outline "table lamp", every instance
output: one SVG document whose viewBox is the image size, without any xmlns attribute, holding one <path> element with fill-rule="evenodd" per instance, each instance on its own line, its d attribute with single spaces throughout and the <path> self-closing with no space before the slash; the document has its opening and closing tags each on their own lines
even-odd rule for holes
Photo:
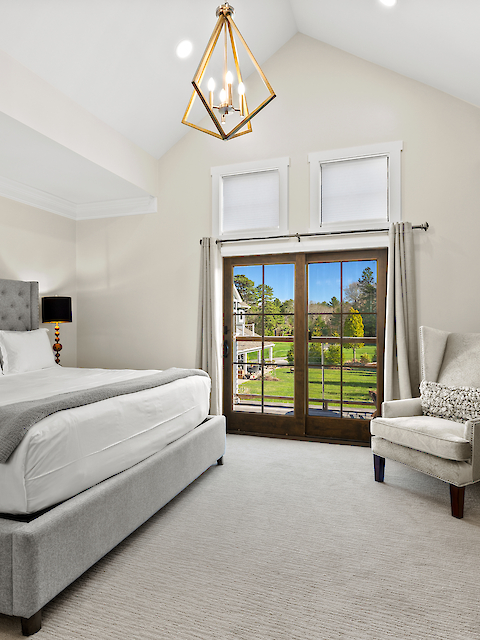
<svg viewBox="0 0 480 640">
<path fill-rule="evenodd" d="M 60 350 L 63 348 L 59 341 L 59 323 L 72 322 L 72 318 L 71 297 L 60 296 L 42 297 L 42 323 L 55 323 L 55 342 L 53 346 L 56 363 L 60 365 Z"/>
</svg>

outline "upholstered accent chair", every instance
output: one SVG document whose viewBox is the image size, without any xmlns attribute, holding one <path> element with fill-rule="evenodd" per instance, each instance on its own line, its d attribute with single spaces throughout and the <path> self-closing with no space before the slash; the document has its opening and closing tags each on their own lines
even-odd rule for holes
<svg viewBox="0 0 480 640">
<path fill-rule="evenodd" d="M 421 398 L 391 401 L 382 403 L 382 416 L 371 420 L 372 447 L 374 458 L 374 477 L 377 482 L 384 482 L 385 458 L 395 460 L 449 483 L 450 489 L 452 515 L 457 518 L 463 518 L 465 486 L 480 481 L 480 334 L 451 333 L 426 327 L 420 327 Z"/>
</svg>

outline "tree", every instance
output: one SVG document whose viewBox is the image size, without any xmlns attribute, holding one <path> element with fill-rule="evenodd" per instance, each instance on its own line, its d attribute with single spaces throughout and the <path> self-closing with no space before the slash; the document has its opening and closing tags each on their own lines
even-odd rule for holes
<svg viewBox="0 0 480 640">
<path fill-rule="evenodd" d="M 339 335 L 341 327 L 341 305 L 339 301 L 334 295 L 328 303 L 322 303 L 325 307 L 327 314 L 325 317 L 325 321 L 327 326 L 327 330 L 322 335 L 331 335 L 329 336 Z"/>
<path fill-rule="evenodd" d="M 342 357 L 341 345 L 336 343 L 333 343 L 324 348 L 324 363 L 327 365 L 332 365 L 337 366 L 341 364 Z"/>
<path fill-rule="evenodd" d="M 251 306 L 256 306 L 257 301 L 256 298 L 254 282 L 244 275 L 240 274 L 234 276 L 234 284 L 240 296 L 245 303 Z"/>
<path fill-rule="evenodd" d="M 280 303 L 280 311 L 283 316 L 283 328 L 282 335 L 292 335 L 294 326 L 294 299 L 288 299 Z"/>
<path fill-rule="evenodd" d="M 344 336 L 353 337 L 364 337 L 364 326 L 362 316 L 359 311 L 352 307 L 349 312 L 344 324 Z M 345 347 L 353 349 L 353 362 L 356 361 L 355 353 L 357 348 L 362 348 L 365 344 L 356 342 L 352 342 L 344 345 Z"/>
<path fill-rule="evenodd" d="M 376 285 L 373 272 L 370 267 L 366 267 L 362 273 L 362 275 L 358 281 L 359 291 L 359 301 L 363 312 L 376 312 Z"/>
<path fill-rule="evenodd" d="M 310 330 L 312 336 L 325 336 L 329 335 L 329 329 L 324 317 L 320 315 L 316 317 L 314 322 Z"/>
<path fill-rule="evenodd" d="M 377 304 L 377 286 L 374 278 L 374 274 L 370 267 L 367 267 L 363 272 L 358 282 L 359 290 L 359 304 L 356 308 L 365 314 L 373 314 L 371 315 L 363 315 L 364 325 L 364 335 L 370 337 L 376 336 L 376 316 Z"/>
<path fill-rule="evenodd" d="M 344 298 L 343 296 L 344 301 L 348 303 L 352 306 L 358 309 L 360 307 L 361 289 L 359 282 L 352 282 L 347 285 L 344 289 Z"/>
<path fill-rule="evenodd" d="M 294 346 L 293 343 L 286 355 L 286 359 L 291 367 L 294 363 Z"/>
</svg>

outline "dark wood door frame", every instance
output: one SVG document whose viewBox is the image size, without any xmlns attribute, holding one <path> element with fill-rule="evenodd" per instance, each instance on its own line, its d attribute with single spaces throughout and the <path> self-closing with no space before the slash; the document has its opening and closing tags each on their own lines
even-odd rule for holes
<svg viewBox="0 0 480 640">
<path fill-rule="evenodd" d="M 321 418 L 308 415 L 307 381 L 307 306 L 306 269 L 308 263 L 319 262 L 370 260 L 377 260 L 377 292 L 383 292 L 381 296 L 377 296 L 377 410 L 379 412 L 383 398 L 383 368 L 386 276 L 387 266 L 387 249 L 368 249 L 367 250 L 312 253 L 279 254 L 224 258 L 224 341 L 225 346 L 224 371 L 223 406 L 227 421 L 227 431 L 233 433 L 243 433 L 297 439 L 325 441 L 329 442 L 368 445 L 370 441 L 369 420 L 338 418 Z M 294 364 L 295 372 L 294 391 L 295 399 L 293 416 L 275 415 L 264 413 L 237 412 L 232 410 L 233 372 L 231 354 L 232 350 L 233 266 L 280 264 L 282 263 L 295 264 L 294 335 Z"/>
</svg>

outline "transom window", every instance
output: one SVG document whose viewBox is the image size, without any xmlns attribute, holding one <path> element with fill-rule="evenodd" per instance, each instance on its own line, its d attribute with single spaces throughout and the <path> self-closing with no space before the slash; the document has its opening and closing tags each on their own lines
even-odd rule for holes
<svg viewBox="0 0 480 640">
<path fill-rule="evenodd" d="M 265 237 L 288 233 L 288 158 L 280 158 L 272 160 L 238 164 L 212 168 L 212 195 L 213 233 L 217 238 Z"/>
<path fill-rule="evenodd" d="M 313 153 L 309 154 L 310 170 L 310 210 L 311 232 L 322 230 L 365 229 L 401 220 L 400 191 L 400 158 L 402 146 L 401 141 L 340 150 Z"/>
</svg>

